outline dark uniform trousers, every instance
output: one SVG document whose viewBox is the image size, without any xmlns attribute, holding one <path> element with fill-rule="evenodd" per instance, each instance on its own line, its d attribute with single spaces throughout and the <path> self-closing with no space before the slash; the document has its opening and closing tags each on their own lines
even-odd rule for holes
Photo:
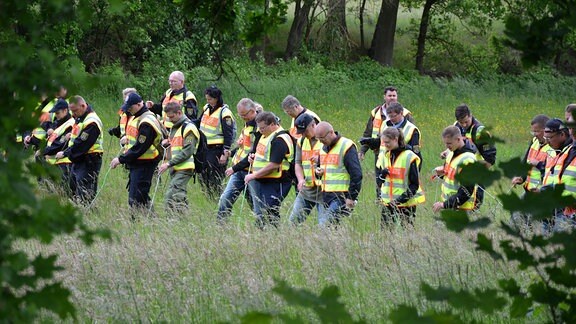
<svg viewBox="0 0 576 324">
<path fill-rule="evenodd" d="M 252 195 L 254 207 L 254 212 L 256 215 L 256 223 L 257 227 L 262 228 L 269 224 L 275 227 L 278 227 L 280 219 L 280 210 L 281 204 L 290 191 L 292 183 L 289 181 L 279 182 L 262 182 L 254 179 L 254 186 L 249 189 L 254 191 Z"/>
<path fill-rule="evenodd" d="M 223 190 L 222 184 L 225 174 L 227 164 L 220 164 L 219 160 L 224 150 L 222 145 L 209 145 L 206 152 L 206 163 L 205 167 L 202 171 L 200 178 L 202 186 L 206 195 L 213 200 L 218 200 Z"/>
<path fill-rule="evenodd" d="M 101 152 L 96 154 L 90 154 L 86 155 L 84 160 L 79 162 L 73 162 L 72 167 L 73 186 L 75 189 L 75 198 L 81 203 L 86 204 L 86 203 L 90 204 L 95 197 L 97 191 L 98 181 L 98 177 L 102 163 L 102 156 Z"/>
<path fill-rule="evenodd" d="M 129 165 L 129 180 L 127 185 L 129 192 L 129 206 L 133 208 L 147 208 L 149 205 L 151 200 L 149 194 L 152 184 L 152 180 L 158 163 L 157 159 L 152 162 L 148 162 L 139 164 L 133 164 Z"/>
</svg>

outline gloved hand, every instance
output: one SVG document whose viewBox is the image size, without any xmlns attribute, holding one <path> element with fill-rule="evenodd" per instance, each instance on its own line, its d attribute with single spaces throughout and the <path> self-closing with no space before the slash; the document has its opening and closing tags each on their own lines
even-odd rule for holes
<svg viewBox="0 0 576 324">
<path fill-rule="evenodd" d="M 386 167 L 385 169 L 381 169 L 377 170 L 376 179 L 376 183 L 378 188 L 379 188 L 386 182 L 386 178 L 389 174 L 389 171 Z"/>
<path fill-rule="evenodd" d="M 120 133 L 119 135 L 119 129 L 117 127 L 113 127 L 108 129 L 108 132 L 110 136 L 114 136 L 119 137 Z"/>
<path fill-rule="evenodd" d="M 363 145 L 367 146 L 372 150 L 379 148 L 380 144 L 380 139 L 378 138 L 371 138 L 365 137 L 360 139 L 360 144 Z"/>
</svg>

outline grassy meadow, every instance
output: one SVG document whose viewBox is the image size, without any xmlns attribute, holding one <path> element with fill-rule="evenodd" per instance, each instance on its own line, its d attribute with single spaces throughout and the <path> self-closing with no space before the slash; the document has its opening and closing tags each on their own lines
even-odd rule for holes
<svg viewBox="0 0 576 324">
<path fill-rule="evenodd" d="M 25 244 L 25 249 L 31 253 L 59 253 L 60 264 L 66 268 L 59 274 L 72 292 L 80 322 L 188 322 L 203 323 L 225 321 L 237 322 L 240 316 L 252 310 L 298 314 L 314 322 L 315 316 L 307 310 L 290 307 L 271 291 L 275 278 L 285 280 L 294 287 L 306 288 L 318 293 L 327 285 L 338 285 L 343 301 L 356 319 L 363 318 L 370 322 L 384 322 L 390 309 L 400 303 L 409 303 L 421 309 L 430 306 L 419 292 L 420 282 L 457 287 L 490 287 L 499 278 L 513 276 L 520 279 L 529 276 L 476 251 L 470 240 L 475 233 L 456 234 L 445 229 L 431 211 L 432 204 L 439 199 L 439 183 L 429 180 L 432 168 L 442 163 L 437 154 L 443 149 L 440 132 L 454 121 L 453 109 L 460 103 L 468 103 L 477 119 L 492 127 L 492 133 L 507 142 L 498 146 L 498 160 L 503 161 L 523 154 L 530 138 L 529 125 L 531 118 L 538 113 L 561 117 L 565 106 L 572 100 L 573 81 L 538 76 L 506 80 L 495 79 L 476 83 L 461 79 L 435 81 L 407 72 L 386 69 L 370 62 L 361 62 L 343 69 L 318 66 L 301 67 L 286 62 L 272 68 L 257 64 L 249 67 L 236 63 L 244 88 L 234 79 L 228 78 L 216 82 L 223 91 L 225 100 L 233 109 L 241 97 L 250 97 L 281 117 L 283 126 L 288 129 L 290 120 L 281 110 L 280 103 L 287 94 L 295 95 L 304 106 L 313 110 L 343 135 L 356 141 L 361 137 L 370 109 L 382 102 L 384 86 L 392 84 L 399 86 L 399 101 L 413 112 L 423 137 L 423 165 L 422 178 L 427 200 L 418 210 L 415 230 L 394 229 L 381 232 L 379 225 L 380 209 L 375 200 L 373 153 L 363 162 L 364 180 L 359 203 L 351 217 L 336 231 L 318 228 L 314 212 L 303 226 L 294 229 L 287 221 L 294 197 L 293 191 L 283 203 L 280 229 L 261 231 L 255 228 L 248 205 L 239 200 L 228 224 L 222 227 L 216 223 L 217 203 L 206 199 L 198 184 L 189 184 L 190 213 L 183 215 L 165 215 L 162 205 L 168 174 L 153 184 L 157 217 L 151 218 L 143 213 L 135 223 L 128 220 L 127 173 L 120 168 L 109 171 L 109 161 L 120 152 L 117 139 L 105 135 L 105 155 L 100 177 L 100 190 L 94 210 L 85 212 L 85 219 L 90 226 L 110 228 L 115 236 L 113 242 L 99 242 L 89 248 L 66 236 L 47 247 L 34 243 Z M 108 84 L 106 88 L 83 94 L 94 107 L 107 128 L 115 125 L 123 87 L 145 83 L 128 77 Z M 214 77 L 208 68 L 187 71 L 187 85 L 204 105 L 203 91 Z M 498 220 L 510 217 L 493 197 L 487 196 L 481 212 Z M 158 100 L 168 86 L 167 75 L 156 86 L 139 89 L 145 99 Z M 509 180 L 487 188 L 491 196 L 510 189 Z M 509 322 L 496 315 L 492 318 L 475 318 L 483 322 Z M 491 237 L 498 238 L 504 234 L 489 230 Z"/>
</svg>

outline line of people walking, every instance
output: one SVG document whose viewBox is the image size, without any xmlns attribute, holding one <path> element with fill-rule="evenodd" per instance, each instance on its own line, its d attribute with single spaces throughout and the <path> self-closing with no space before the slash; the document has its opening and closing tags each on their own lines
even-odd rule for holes
<svg viewBox="0 0 576 324">
<path fill-rule="evenodd" d="M 363 178 L 361 164 L 369 150 L 374 151 L 376 198 L 381 207 L 381 224 L 384 229 L 397 222 L 405 226 L 414 226 L 417 207 L 427 201 L 422 186 L 422 134 L 415 121 L 412 112 L 398 103 L 398 90 L 394 87 L 385 87 L 383 104 L 372 108 L 358 149 L 354 141 L 343 136 L 311 110 L 303 106 L 296 97 L 289 95 L 281 102 L 282 111 L 291 118 L 289 130 L 283 129 L 277 116 L 249 98 L 242 98 L 236 106 L 236 114 L 245 123 L 238 133 L 234 113 L 224 101 L 222 91 L 215 86 L 208 87 L 204 93 L 206 104 L 200 111 L 196 96 L 186 88 L 184 73 L 176 70 L 169 75 L 169 87 L 158 103 L 144 100 L 133 87 L 122 91 L 124 101 L 118 112 L 118 125 L 108 129 L 109 135 L 117 137 L 122 148 L 110 164 L 110 170 L 122 165 L 128 170 L 128 203 L 133 211 L 152 210 L 150 194 L 155 174 L 170 173 L 170 181 L 164 197 L 166 211 L 175 214 L 187 213 L 188 207 L 188 187 L 190 180 L 198 180 L 207 198 L 218 203 L 217 220 L 225 224 L 235 203 L 240 197 L 252 211 L 259 227 L 278 226 L 280 219 L 280 205 L 294 186 L 296 197 L 288 216 L 291 223 L 300 224 L 316 209 L 320 226 L 336 225 L 353 210 L 362 187 Z M 48 144 L 41 154 L 47 163 L 58 165 L 62 171 L 66 192 L 80 203 L 91 205 L 98 192 L 98 177 L 101 169 L 103 148 L 103 125 L 93 108 L 79 95 L 66 100 L 63 86 L 53 101 L 46 99 L 42 109 L 41 126 L 23 139 L 25 145 L 39 145 L 44 139 Z M 481 207 L 486 189 L 477 184 L 460 184 L 456 176 L 466 164 L 479 163 L 490 169 L 496 162 L 496 149 L 492 137 L 481 122 L 476 119 L 467 105 L 463 104 L 455 108 L 455 122 L 443 130 L 441 137 L 446 149 L 439 154 L 444 163 L 434 169 L 434 177 L 441 180 L 441 199 L 432 203 L 432 211 L 438 212 L 444 209 L 475 211 Z M 573 154 L 571 130 L 560 120 L 540 115 L 534 118 L 531 125 L 534 136 L 524 159 L 532 168 L 528 174 L 511 179 L 514 185 L 523 184 L 526 191 L 537 191 L 560 183 L 571 184 Z M 550 221 L 551 225 L 574 217 L 574 209 L 562 209 Z M 569 104 L 565 118 L 572 118 L 570 113 L 576 106 Z M 566 185 L 567 194 L 572 194 L 574 186 Z"/>
</svg>

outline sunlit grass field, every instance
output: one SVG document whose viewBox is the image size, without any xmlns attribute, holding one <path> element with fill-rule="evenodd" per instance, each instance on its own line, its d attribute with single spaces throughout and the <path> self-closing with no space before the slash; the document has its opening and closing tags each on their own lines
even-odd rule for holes
<svg viewBox="0 0 576 324">
<path fill-rule="evenodd" d="M 283 203 L 281 225 L 278 229 L 261 231 L 255 228 L 248 204 L 238 199 L 230 222 L 223 227 L 216 222 L 216 203 L 205 198 L 198 184 L 189 184 L 190 213 L 183 215 L 166 215 L 163 210 L 163 196 L 169 176 L 155 177 L 151 194 L 154 198 L 156 218 L 143 214 L 133 223 L 128 216 L 127 172 L 119 168 L 110 171 L 108 162 L 120 152 L 117 139 L 105 135 L 105 155 L 100 177 L 100 189 L 94 210 L 85 212 L 85 220 L 92 226 L 110 228 L 114 234 L 113 242 L 100 242 L 88 249 L 71 238 L 61 238 L 49 247 L 30 244 L 25 248 L 32 253 L 60 253 L 60 264 L 66 268 L 59 275 L 72 291 L 80 322 L 206 322 L 234 321 L 252 309 L 298 314 L 315 322 L 314 314 L 289 306 L 271 291 L 275 278 L 285 280 L 293 286 L 318 292 L 327 285 L 337 285 L 348 308 L 356 319 L 363 318 L 370 322 L 383 322 L 391 308 L 400 303 L 409 303 L 421 309 L 429 306 L 419 293 L 420 282 L 457 287 L 491 286 L 499 278 L 528 276 L 475 251 L 470 239 L 475 236 L 471 233 L 457 234 L 447 231 L 431 210 L 432 204 L 439 199 L 440 184 L 429 179 L 432 168 L 442 163 L 437 154 L 443 149 L 440 134 L 442 129 L 454 122 L 454 108 L 461 103 L 468 103 L 476 117 L 491 128 L 493 134 L 507 143 L 498 145 L 498 162 L 524 154 L 530 137 L 529 126 L 532 116 L 541 113 L 561 117 L 565 106 L 571 101 L 570 91 L 551 78 L 544 81 L 492 82 L 477 84 L 465 80 L 437 81 L 374 66 L 365 77 L 317 66 L 298 68 L 288 64 L 274 68 L 255 67 L 238 71 L 246 90 L 231 77 L 217 82 L 223 91 L 225 102 L 233 108 L 242 97 L 250 97 L 281 117 L 283 127 L 288 128 L 291 120 L 281 110 L 280 103 L 287 94 L 295 95 L 304 106 L 313 110 L 343 135 L 356 141 L 361 137 L 371 109 L 382 102 L 384 86 L 396 84 L 399 88 L 399 101 L 413 112 L 423 137 L 423 167 L 421 176 L 427 200 L 418 210 L 415 229 L 408 230 L 398 227 L 380 231 L 380 207 L 375 201 L 375 191 L 372 154 L 363 162 L 364 174 L 363 188 L 355 211 L 337 231 L 317 227 L 315 211 L 303 226 L 294 228 L 287 222 L 294 198 L 293 191 Z M 132 84 L 118 81 L 116 94 L 105 94 L 101 91 L 83 94 L 102 118 L 106 128 L 115 126 L 123 88 Z M 505 220 L 509 217 L 493 196 L 511 188 L 507 179 L 489 188 L 481 213 L 497 220 Z M 204 67 L 187 73 L 189 87 L 204 105 L 203 90 L 211 84 L 212 74 Z M 138 89 L 148 99 L 158 100 L 168 86 L 167 82 L 150 89 Z M 489 230 L 491 237 L 501 237 L 501 233 Z M 507 321 L 495 317 L 481 321 Z"/>
</svg>

